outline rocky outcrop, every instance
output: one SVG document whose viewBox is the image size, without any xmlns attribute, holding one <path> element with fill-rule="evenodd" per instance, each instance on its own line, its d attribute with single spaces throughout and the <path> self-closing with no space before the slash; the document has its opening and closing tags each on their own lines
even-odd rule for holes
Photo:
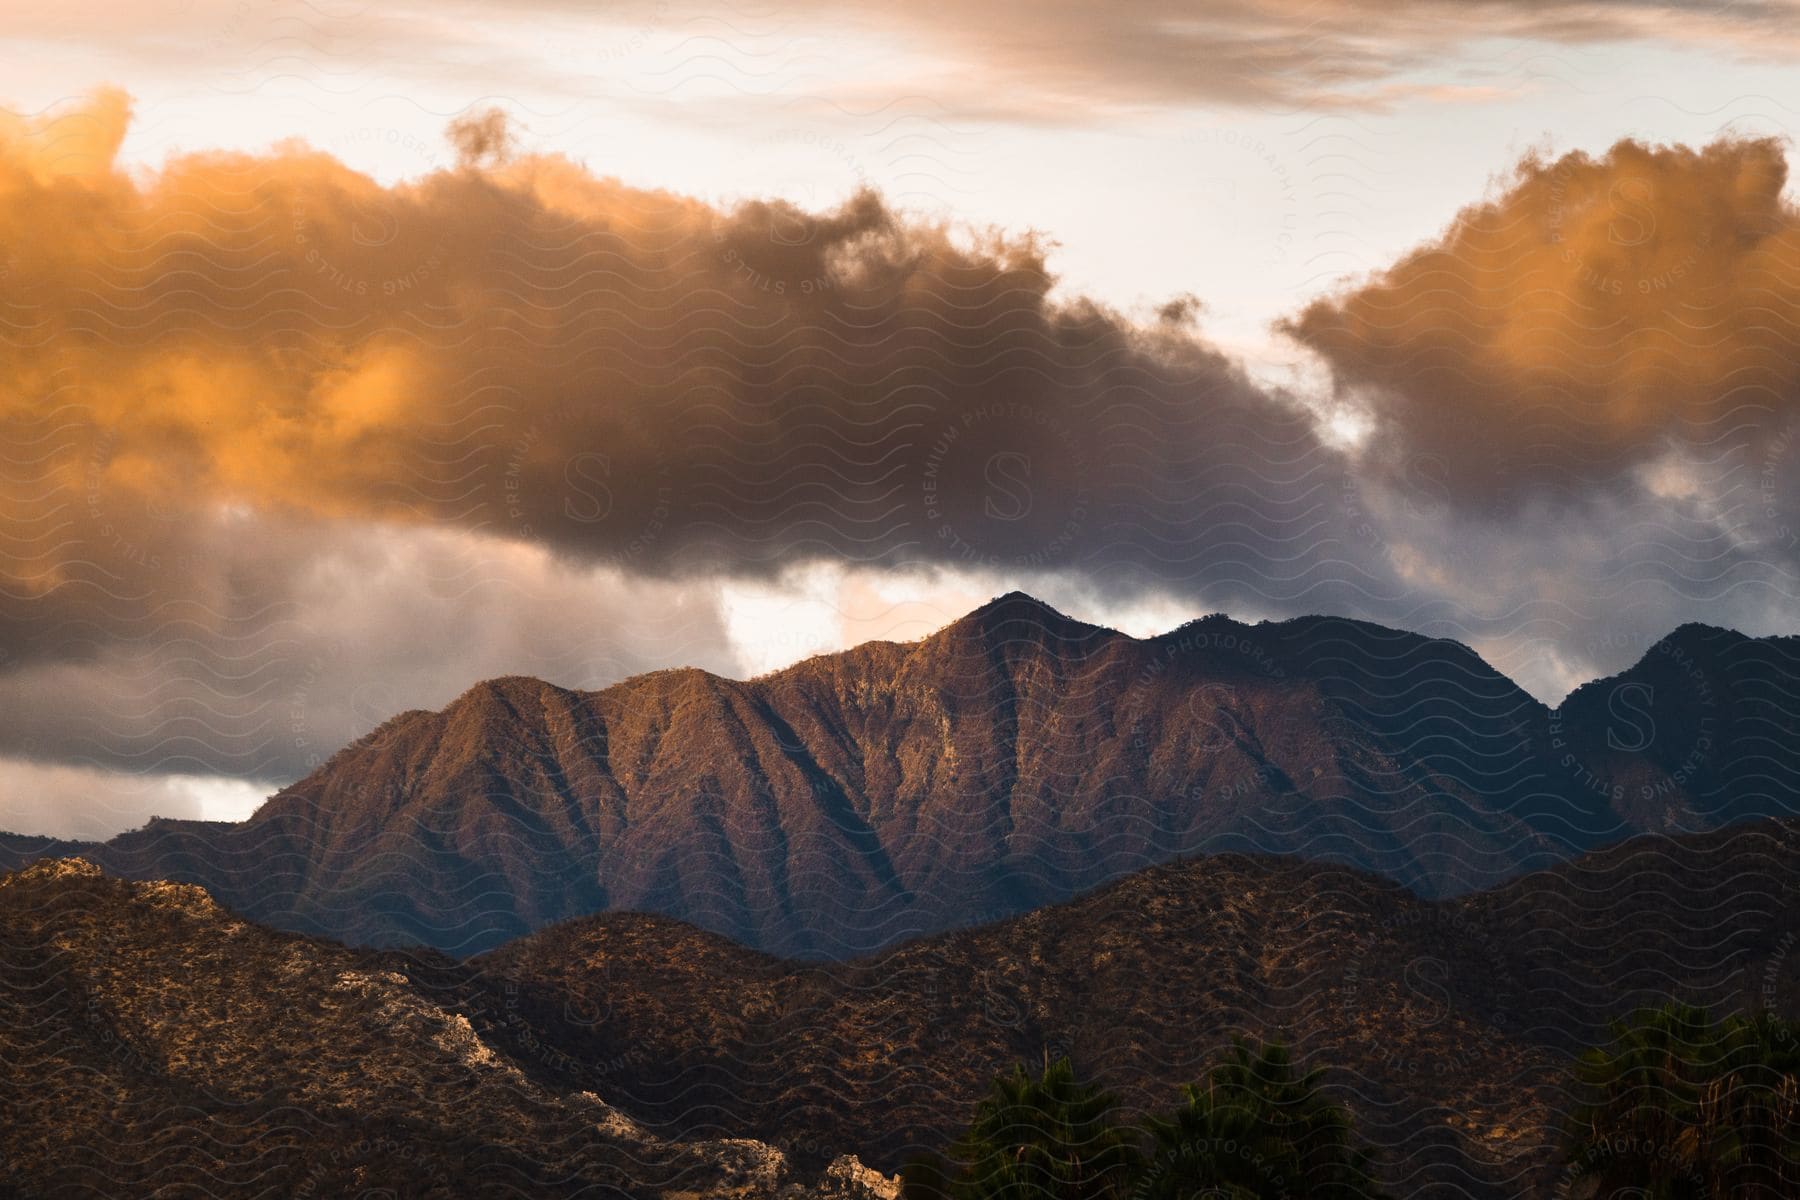
<svg viewBox="0 0 1800 1200">
<path fill-rule="evenodd" d="M 274 932 L 232 916 L 193 885 L 112 880 L 83 860 L 50 860 L 0 879 L 0 1183 L 22 1195 L 273 1194 L 289 1196 L 435 1197 L 616 1194 L 674 1200 L 699 1196 L 765 1200 L 894 1200 L 896 1182 L 844 1157 L 820 1171 L 800 1171 L 779 1148 L 746 1138 L 668 1141 L 586 1089 L 558 1087 L 530 1057 L 495 1047 L 480 1031 L 492 1022 L 475 1003 L 440 1003 L 379 957 L 310 938 Z"/>
</svg>

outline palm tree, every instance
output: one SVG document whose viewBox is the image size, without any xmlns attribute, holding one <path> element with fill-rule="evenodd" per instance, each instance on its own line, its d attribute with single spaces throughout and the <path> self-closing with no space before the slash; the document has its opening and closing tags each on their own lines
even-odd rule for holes
<svg viewBox="0 0 1800 1200">
<path fill-rule="evenodd" d="M 948 1185 L 956 1200 L 1098 1200 L 1125 1195 L 1138 1157 L 1132 1133 L 1115 1122 L 1116 1097 L 1096 1085 L 1080 1081 L 1066 1056 L 1046 1064 L 1040 1076 L 1033 1077 L 1020 1065 L 994 1080 L 989 1093 L 978 1106 L 970 1127 L 951 1149 L 951 1159 L 961 1168 Z"/>
<path fill-rule="evenodd" d="M 1613 1025 L 1614 1042 L 1583 1054 L 1576 1079 L 1589 1096 L 1573 1115 L 1569 1175 L 1580 1186 L 1570 1189 L 1573 1195 L 1610 1195 L 1625 1189 L 1640 1189 L 1646 1200 L 1697 1200 L 1706 1195 L 1698 1173 L 1702 1152 L 1695 1117 L 1702 1081 L 1723 1058 L 1718 1029 L 1704 1009 L 1672 1003 L 1658 1009 L 1644 1009 Z"/>
<path fill-rule="evenodd" d="M 1765 1013 L 1716 1021 L 1704 1009 L 1674 1002 L 1612 1023 L 1613 1041 L 1582 1056 L 1577 1081 L 1588 1094 L 1570 1121 L 1568 1193 L 1573 1197 L 1608 1196 L 1624 1191 L 1653 1200 L 1767 1200 L 1800 1196 L 1800 1028 Z"/>
<path fill-rule="evenodd" d="M 941 1153 L 928 1150 L 916 1153 L 903 1164 L 900 1174 L 900 1195 L 903 1200 L 951 1200 L 953 1184 L 952 1165 Z"/>
<path fill-rule="evenodd" d="M 1286 1046 L 1279 1041 L 1256 1045 L 1238 1037 L 1227 1060 L 1211 1071 L 1206 1085 L 1185 1087 L 1186 1103 L 1169 1116 L 1149 1119 L 1152 1148 L 1133 1195 L 1149 1200 L 1176 1200 L 1203 1194 L 1247 1200 L 1289 1196 L 1336 1200 L 1379 1196 L 1368 1171 L 1368 1157 L 1354 1142 L 1349 1115 L 1322 1093 L 1323 1070 L 1299 1073 Z"/>
<path fill-rule="evenodd" d="M 1699 1116 L 1702 1127 L 1720 1132 L 1714 1140 L 1721 1164 L 1729 1172 L 1731 1195 L 1748 1198 L 1800 1196 L 1800 1029 L 1765 1012 L 1748 1018 L 1735 1018 L 1727 1023 L 1725 1072 L 1710 1082 L 1702 1098 Z"/>
</svg>

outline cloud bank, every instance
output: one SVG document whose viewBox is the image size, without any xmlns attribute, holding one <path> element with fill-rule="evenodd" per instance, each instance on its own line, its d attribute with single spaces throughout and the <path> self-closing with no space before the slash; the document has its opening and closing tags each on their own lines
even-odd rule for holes
<svg viewBox="0 0 1800 1200">
<path fill-rule="evenodd" d="M 14 249 L 0 306 L 12 373 L 5 413 L 30 422 L 53 410 L 81 426 L 82 468 L 55 481 L 117 515 L 164 511 L 279 511 L 323 519 L 419 521 L 545 542 L 567 553 L 656 573 L 776 569 L 802 558 L 1054 566 L 1115 546 L 1125 515 L 1221 485 L 1280 489 L 1280 463 L 1315 451 L 1301 408 L 1259 390 L 1179 320 L 1145 329 L 1090 303 L 1058 303 L 1038 244 L 909 222 L 868 191 L 822 215 L 771 202 L 720 210 L 683 197 L 629 188 L 551 155 L 489 160 L 505 129 L 468 123 L 452 131 L 467 153 L 460 165 L 387 189 L 300 145 L 269 156 L 192 155 L 145 179 L 114 172 L 104 152 L 123 132 L 120 99 L 106 96 L 89 110 L 7 144 L 0 225 Z M 37 583 L 53 587 L 67 565 L 46 560 Z"/>
</svg>

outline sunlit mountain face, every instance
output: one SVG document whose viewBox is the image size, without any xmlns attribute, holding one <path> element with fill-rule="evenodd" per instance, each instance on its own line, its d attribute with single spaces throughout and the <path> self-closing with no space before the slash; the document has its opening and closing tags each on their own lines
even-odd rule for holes
<svg viewBox="0 0 1800 1200">
<path fill-rule="evenodd" d="M 0 1194 L 813 1196 L 1800 1195 L 1793 840 L 1800 807 L 1800 204 L 1790 180 L 1800 5 L 1620 0 L 1043 4 L 392 3 L 71 0 L 0 18 L 0 640 Z M 1650 1048 L 1664 1073 L 1635 1107 L 1606 1073 Z"/>
</svg>

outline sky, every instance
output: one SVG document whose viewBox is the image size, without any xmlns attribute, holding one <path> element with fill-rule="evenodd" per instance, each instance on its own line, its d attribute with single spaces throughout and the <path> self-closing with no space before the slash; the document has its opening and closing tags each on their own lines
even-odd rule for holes
<svg viewBox="0 0 1800 1200">
<path fill-rule="evenodd" d="M 481 678 L 519 672 L 582 688 L 677 664 L 743 677 L 872 638 L 916 638 L 1016 586 L 1079 616 L 1146 636 L 1215 610 L 1249 621 L 1328 611 L 1465 641 L 1551 706 L 1577 683 L 1627 666 L 1682 621 L 1794 633 L 1800 549 L 1800 225 L 1788 173 L 1800 88 L 1794 4 L 1498 0 L 755 4 L 206 0 L 137 5 L 71 0 L 0 16 L 0 356 L 0 829 L 102 838 L 157 815 L 235 819 L 398 710 L 441 706 Z"/>
</svg>

